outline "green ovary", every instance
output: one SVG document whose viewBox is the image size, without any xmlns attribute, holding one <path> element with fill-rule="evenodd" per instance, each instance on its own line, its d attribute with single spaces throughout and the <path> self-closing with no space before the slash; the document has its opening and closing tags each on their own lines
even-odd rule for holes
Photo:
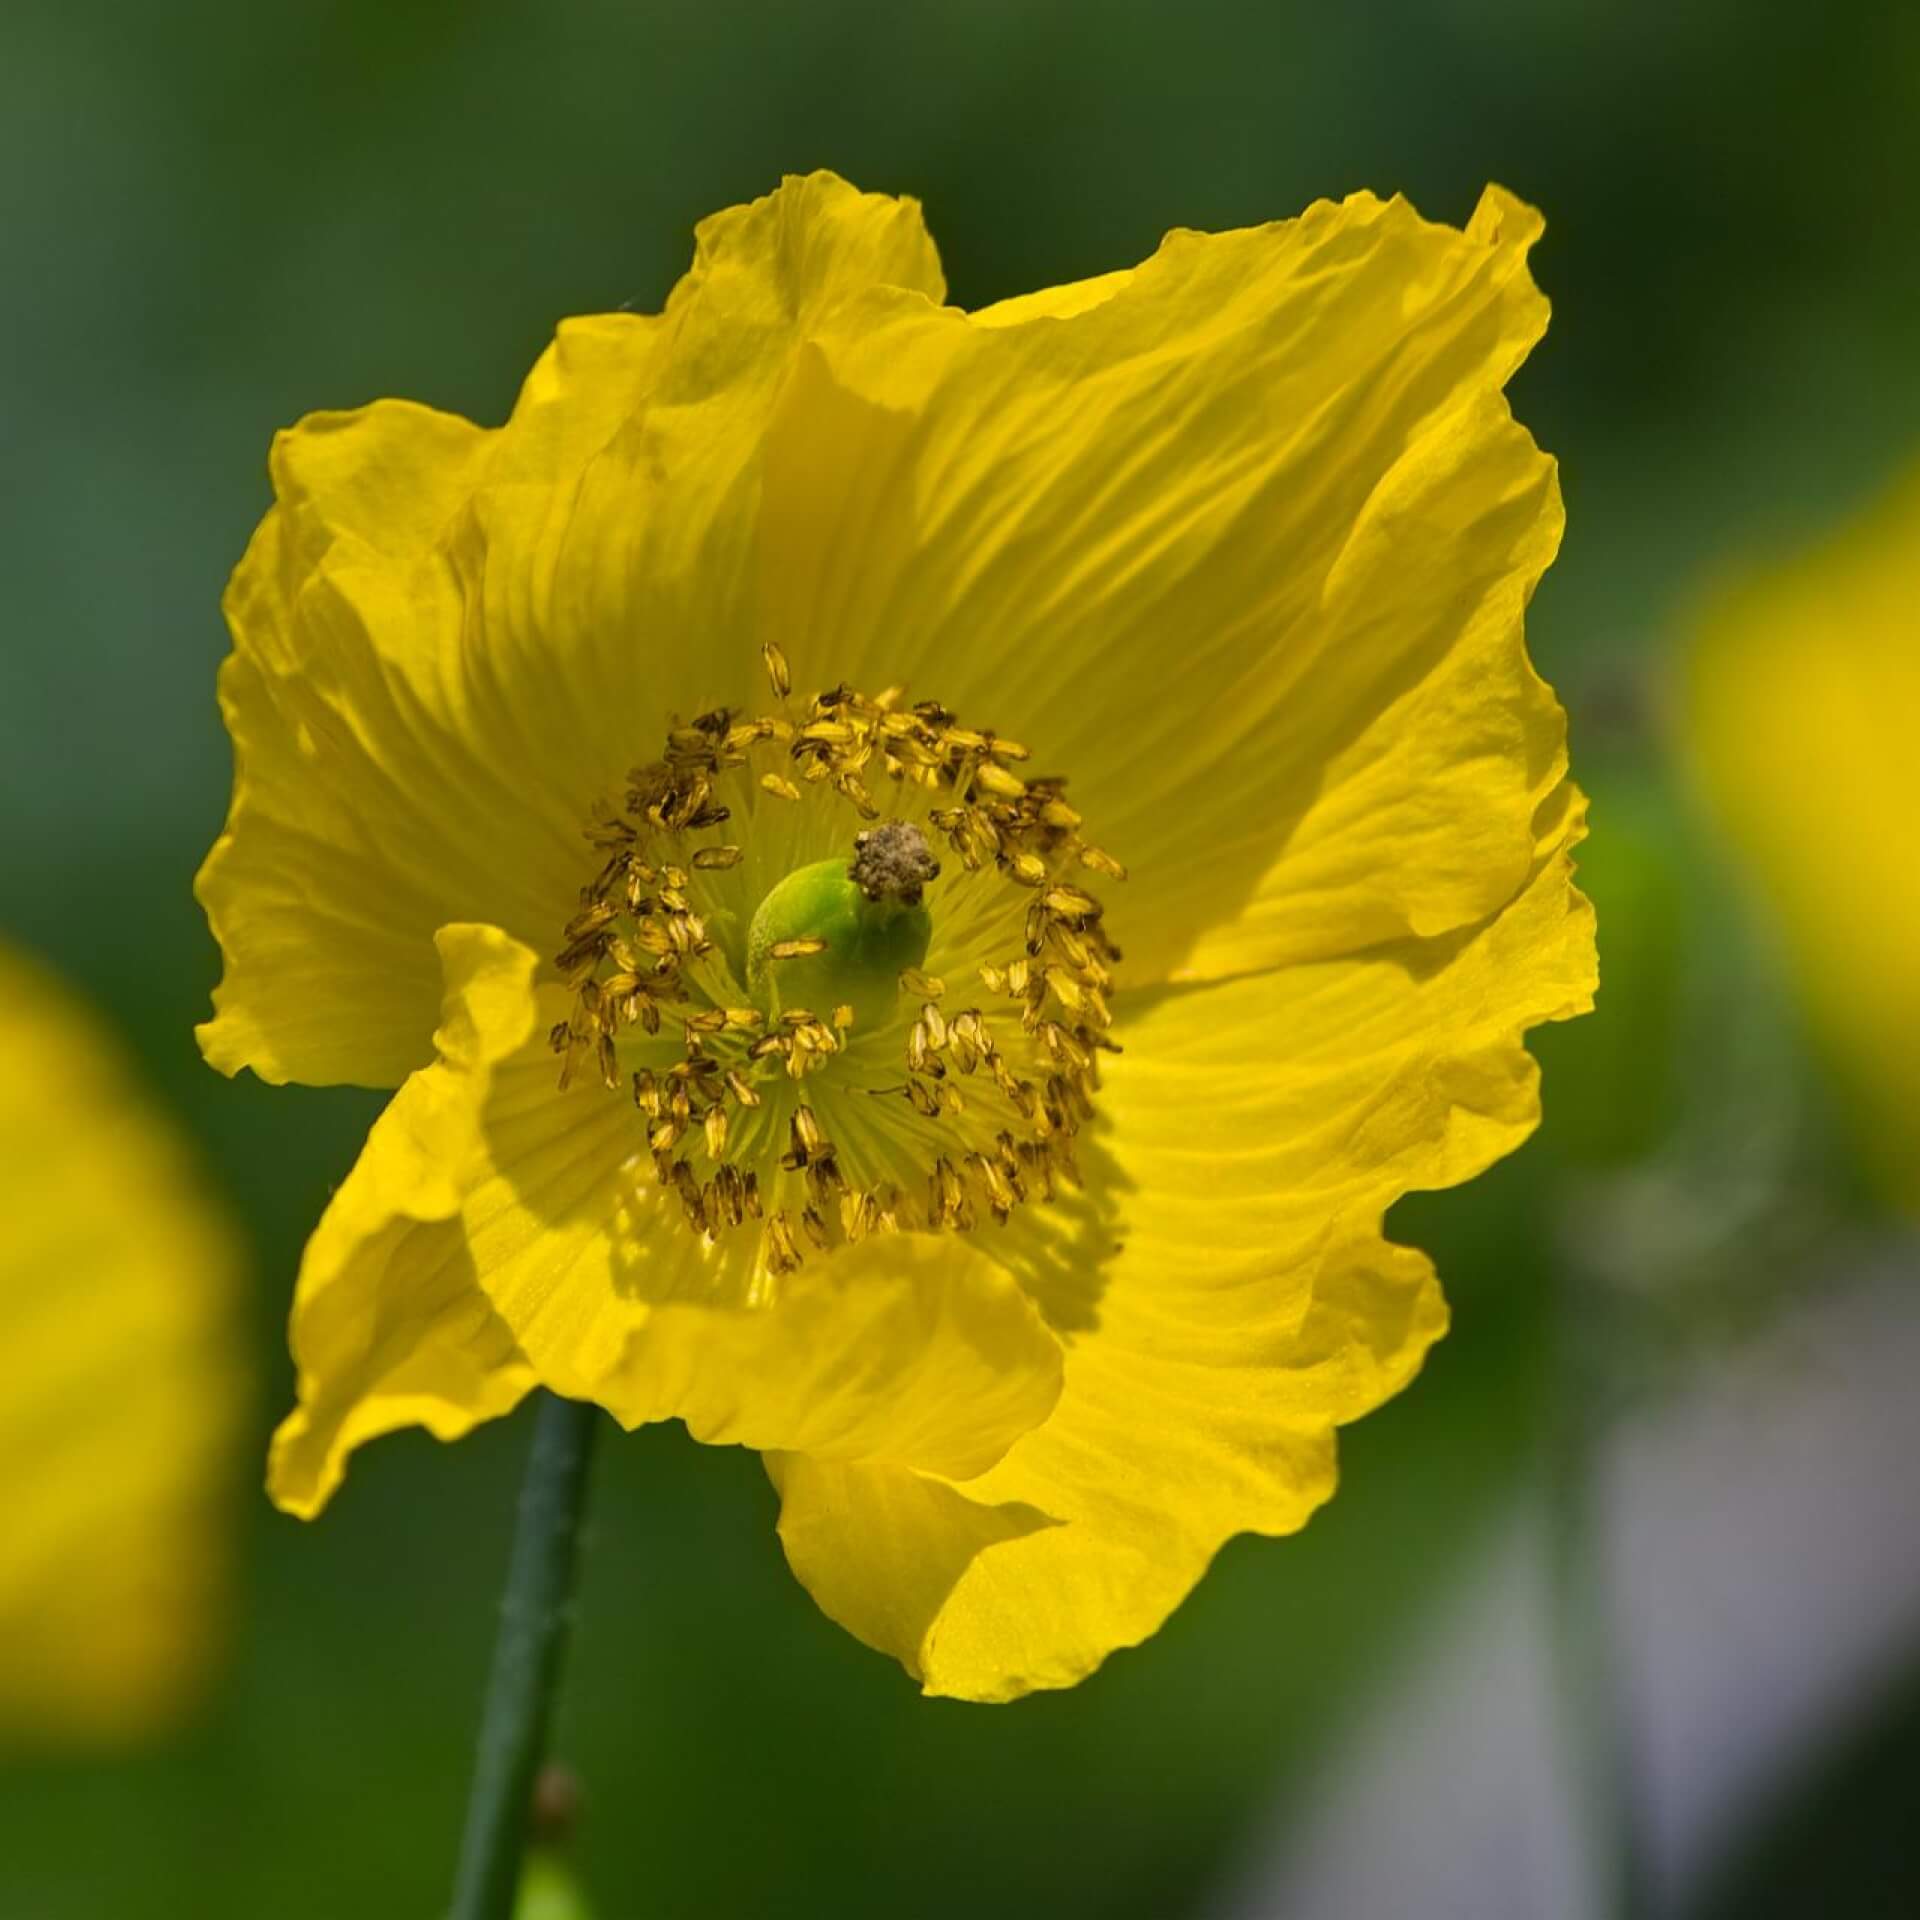
<svg viewBox="0 0 1920 1920">
<path fill-rule="evenodd" d="M 792 871 L 765 895 L 755 913 L 748 934 L 747 985 L 752 995 L 772 1012 L 805 1007 L 826 1021 L 838 1005 L 852 1007 L 855 1032 L 872 1032 L 891 1022 L 900 1009 L 899 977 L 904 970 L 921 966 L 927 957 L 933 921 L 924 905 L 906 905 L 894 899 L 869 900 L 849 876 L 845 857 L 818 862 Z M 775 946 L 798 940 L 824 940 L 824 951 L 776 958 Z"/>
</svg>

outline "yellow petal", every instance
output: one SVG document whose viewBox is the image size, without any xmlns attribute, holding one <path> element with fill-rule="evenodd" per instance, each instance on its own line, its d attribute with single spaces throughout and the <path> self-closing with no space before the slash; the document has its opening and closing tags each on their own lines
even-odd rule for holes
<svg viewBox="0 0 1920 1920">
<path fill-rule="evenodd" d="M 619 312 L 570 318 L 559 323 L 555 337 L 526 377 L 506 429 L 488 436 L 492 444 L 485 469 L 489 486 L 524 484 L 561 487 L 625 428 L 647 401 L 658 380 L 666 332 L 658 317 Z"/>
<path fill-rule="evenodd" d="M 467 1168 L 485 1157 L 476 1108 L 496 1069 L 531 1034 L 533 955 L 492 928 L 450 927 L 436 941 L 445 972 L 445 999 L 434 1064 L 411 1075 L 377 1122 L 357 1163 L 335 1194 L 306 1248 L 297 1283 L 290 1331 L 300 1402 L 274 1435 L 267 1486 L 277 1504 L 304 1517 L 317 1513 L 338 1485 L 350 1450 L 379 1434 L 418 1424 L 446 1441 L 510 1410 L 539 1380 L 478 1285 L 459 1219 Z"/>
<path fill-rule="evenodd" d="M 656 753 L 669 719 L 763 696 L 766 688 L 751 624 L 752 562 L 766 424 L 802 341 L 851 298 L 885 285 L 925 305 L 943 293 L 938 260 L 915 200 L 859 192 L 829 172 L 787 178 L 776 192 L 700 223 L 693 264 L 650 327 L 646 381 L 577 467 L 572 440 L 554 457 L 528 446 L 521 412 L 506 433 L 512 469 L 477 502 L 457 561 L 489 649 L 527 663 L 517 678 L 525 752 L 565 787 L 574 814 L 617 786 L 627 766 Z M 569 390 L 595 381 L 595 367 L 575 348 Z"/>
<path fill-rule="evenodd" d="M 813 1459 L 799 1454 L 770 1451 L 764 1460 L 781 1500 L 780 1538 L 790 1564 L 827 1615 L 868 1645 L 895 1656 L 931 1690 L 936 1645 L 944 1649 L 951 1620 L 986 1618 L 984 1608 L 950 1606 L 964 1581 L 976 1592 L 999 1575 L 1001 1561 L 988 1550 L 1056 1528 L 1058 1521 L 1036 1508 L 1015 1502 L 988 1505 L 942 1481 L 907 1469 Z M 1045 1581 L 1017 1563 L 993 1613 L 995 1622 L 1008 1622 L 1002 1650 L 977 1664 L 1008 1679 L 985 1697 L 1012 1697 L 1037 1661 L 1023 1645 L 1029 1608 L 1052 1612 Z M 1076 1631 L 1034 1621 L 1038 1635 L 1070 1644 Z"/>
<path fill-rule="evenodd" d="M 221 703 L 235 748 L 235 787 L 228 821 L 196 884 L 227 963 L 201 1047 L 223 1072 L 250 1066 L 265 1079 L 390 1085 L 428 1057 L 440 978 L 431 935 L 447 921 L 491 918 L 547 943 L 569 911 L 579 822 L 523 757 L 516 709 L 531 687 L 497 687 L 498 664 L 470 643 L 461 583 L 443 548 L 487 457 L 487 436 L 425 410 L 389 402 L 353 416 L 320 416 L 279 437 L 274 454 L 275 487 L 284 503 L 262 524 L 230 585 L 225 606 L 235 645 L 221 672 Z"/>
<path fill-rule="evenodd" d="M 1132 270 L 1119 270 L 1083 280 L 1016 296 L 975 311 L 971 317 L 975 326 L 1012 326 L 1043 318 L 1065 319 L 1093 309 L 1124 289 L 1134 276 Z"/>
<path fill-rule="evenodd" d="M 1005 1270 L 963 1241 L 924 1235 L 875 1238 L 807 1263 L 770 1307 L 746 1310 L 688 1301 L 657 1303 L 634 1330 L 617 1369 L 597 1390 L 625 1423 L 680 1417 L 701 1441 L 800 1450 L 820 1460 L 902 1462 L 963 1480 L 984 1471 L 1052 1412 L 1061 1388 L 1061 1351 L 1027 1297 Z"/>
<path fill-rule="evenodd" d="M 1019 1285 L 982 1253 L 954 1241 L 915 1237 L 866 1241 L 788 1275 L 771 1304 L 748 1304 L 752 1235 L 710 1247 L 690 1231 L 656 1183 L 633 1106 L 596 1084 L 560 1092 L 545 1032 L 565 1001 L 534 989 L 535 956 L 492 928 L 446 928 L 439 937 L 448 977 L 439 1059 L 402 1087 L 316 1232 L 302 1267 L 292 1328 L 302 1403 L 276 1441 L 270 1488 L 283 1507 L 310 1515 L 331 1495 L 354 1445 L 397 1426 L 419 1423 L 445 1439 L 510 1408 L 532 1383 L 603 1405 L 626 1425 L 679 1417 L 701 1441 L 803 1449 L 822 1458 L 890 1461 L 963 1477 L 985 1469 L 1050 1412 L 1060 1390 L 1060 1347 Z"/>
<path fill-rule="evenodd" d="M 236 1245 L 204 1195 L 198 1170 L 87 1013 L 23 960 L 0 950 L 0 1473 L 8 1506 L 0 1534 L 0 1735 L 71 1740 L 118 1739 L 161 1729 L 192 1702 L 223 1635 L 230 1550 L 225 1463 L 247 1395 L 235 1337 Z"/>
<path fill-rule="evenodd" d="M 1068 1334 L 1066 1382 L 1057 1411 L 991 1471 L 958 1487 L 914 1473 L 783 1458 L 772 1465 L 783 1496 L 782 1536 L 796 1572 L 832 1616 L 902 1660 L 929 1691 L 991 1700 L 1078 1681 L 1108 1653 L 1153 1633 L 1232 1534 L 1294 1531 L 1335 1486 L 1334 1431 L 1404 1386 L 1446 1318 L 1426 1257 L 1380 1237 L 1384 1210 L 1405 1191 L 1460 1182 L 1521 1142 L 1538 1120 L 1536 1072 L 1519 1038 L 1524 1027 L 1584 1010 L 1593 990 L 1592 916 L 1571 886 L 1568 849 L 1582 828 L 1577 796 L 1563 788 L 1542 808 L 1535 869 L 1512 903 L 1478 926 L 1352 958 L 1162 993 L 1126 1024 L 1103 1104 L 1112 1129 L 1084 1155 L 1089 1184 L 1119 1246 L 1092 1298 L 1041 1296 Z"/>
<path fill-rule="evenodd" d="M 787 178 L 775 193 L 700 223 L 693 266 L 666 303 L 655 390 L 559 503 L 543 536 L 504 526 L 488 533 L 507 591 L 497 595 L 502 625 L 517 622 L 541 633 L 567 683 L 585 739 L 613 727 L 608 749 L 613 773 L 657 749 L 663 718 L 766 697 L 753 611 L 761 473 L 768 422 L 803 342 L 851 300 L 882 286 L 928 312 L 945 288 L 916 200 L 860 193 L 830 172 Z"/>
<path fill-rule="evenodd" d="M 751 532 L 763 425 L 798 339 L 850 293 L 883 282 L 937 300 L 940 270 L 914 202 L 864 195 L 819 173 L 702 224 L 694 265 L 658 319 L 614 314 L 568 323 L 533 372 L 510 423 L 496 433 L 402 402 L 310 418 L 275 443 L 276 506 L 237 571 L 226 602 L 236 648 L 222 673 L 222 702 L 237 754 L 232 812 L 197 889 L 225 953 L 226 972 L 201 1043 L 214 1065 L 271 1079 L 392 1085 L 429 1060 L 441 978 L 431 939 L 441 924 L 484 921 L 546 950 L 585 875 L 578 831 L 590 801 L 616 791 L 625 768 L 655 750 L 670 715 L 741 697 L 757 669 L 737 612 L 740 545 Z"/>
<path fill-rule="evenodd" d="M 1688 745 L 1717 811 L 1779 919 L 1814 1024 L 1860 1106 L 1862 1144 L 1895 1202 L 1920 1211 L 1920 864 L 1914 849 L 1911 761 L 1913 727 L 1920 712 L 1920 469 L 1915 469 L 1869 512 L 1815 549 L 1730 588 L 1704 612 L 1689 665 Z"/>
<path fill-rule="evenodd" d="M 1527 873 L 1532 814 L 1565 771 L 1562 718 L 1522 649 L 1522 610 L 1560 535 L 1553 468 L 1511 419 L 1500 389 L 1545 325 L 1546 307 L 1524 268 L 1538 216 L 1492 189 L 1464 234 L 1363 195 L 1276 226 L 1222 235 L 1176 234 L 1141 268 L 968 317 L 883 293 L 850 302 L 802 358 L 769 438 L 760 548 L 762 631 L 782 641 L 804 683 L 909 684 L 1025 741 L 1071 781 L 1096 838 L 1134 874 L 1121 907 L 1130 978 L 1208 979 L 1472 923 L 1510 896 Z"/>
<path fill-rule="evenodd" d="M 786 177 L 778 191 L 706 218 L 697 227 L 694 265 L 671 296 L 666 314 L 683 332 L 675 350 L 674 400 L 696 397 L 729 384 L 747 367 L 759 378 L 771 344 L 784 347 L 827 319 L 850 295 L 875 286 L 905 290 L 936 304 L 945 297 L 945 281 L 917 199 L 862 193 L 829 170 Z"/>
</svg>

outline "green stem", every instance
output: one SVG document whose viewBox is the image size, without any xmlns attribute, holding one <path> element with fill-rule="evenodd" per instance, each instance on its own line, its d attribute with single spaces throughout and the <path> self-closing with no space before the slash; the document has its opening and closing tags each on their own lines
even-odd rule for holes
<svg viewBox="0 0 1920 1920">
<path fill-rule="evenodd" d="M 450 1920 L 511 1920 L 526 1838 L 530 1802 L 571 1623 L 571 1603 L 597 1408 L 542 1393 L 523 1487 L 480 1732 Z"/>
</svg>

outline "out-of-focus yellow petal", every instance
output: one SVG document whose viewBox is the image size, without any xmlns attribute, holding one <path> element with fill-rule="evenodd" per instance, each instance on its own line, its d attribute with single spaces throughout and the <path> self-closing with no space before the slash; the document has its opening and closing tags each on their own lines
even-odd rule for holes
<svg viewBox="0 0 1920 1920">
<path fill-rule="evenodd" d="M 1690 663 L 1687 709 L 1691 750 L 1717 812 L 1777 914 L 1813 1021 L 1860 1104 L 1862 1145 L 1897 1203 L 1920 1212 L 1920 862 L 1914 844 L 1911 760 L 1920 713 L 1920 470 L 1914 471 L 1871 512 L 1819 547 L 1729 590 L 1704 614 Z"/>
<path fill-rule="evenodd" d="M 1524 261 L 1539 217 L 1493 189 L 1464 233 L 1363 195 L 1272 227 L 1214 236 L 1178 232 L 1139 269 L 968 317 L 883 292 L 850 302 L 802 359 L 769 439 L 761 540 L 761 620 L 807 683 L 908 684 L 1033 745 L 1134 878 L 1122 903 L 1130 979 L 1208 979 L 1473 923 L 1512 894 L 1527 873 L 1532 815 L 1565 771 L 1563 716 L 1524 655 L 1521 614 L 1562 528 L 1553 467 L 1512 420 L 1500 390 L 1547 321 Z"/>
<path fill-rule="evenodd" d="M 632 1108 L 597 1085 L 558 1092 L 545 1033 L 560 1003 L 534 988 L 535 956 L 494 928 L 450 927 L 439 936 L 448 981 L 438 1060 L 402 1087 L 316 1231 L 301 1270 L 292 1329 L 302 1402 L 277 1436 L 269 1486 L 278 1503 L 303 1515 L 317 1511 L 338 1483 L 349 1450 L 381 1432 L 416 1423 L 447 1439 L 509 1409 L 532 1384 L 603 1405 L 626 1425 L 678 1417 L 703 1442 L 798 1448 L 823 1459 L 890 1461 L 962 1477 L 983 1471 L 1052 1409 L 1061 1385 L 1060 1347 L 1027 1296 L 1003 1268 L 964 1243 L 916 1236 L 865 1241 L 786 1276 L 771 1304 L 749 1304 L 752 1236 L 717 1249 L 686 1230 L 654 1179 Z"/>
<path fill-rule="evenodd" d="M 237 1251 L 188 1156 L 88 1013 L 27 962 L 0 949 L 0 1470 L 7 1510 L 0 1532 L 0 1739 L 115 1740 L 159 1730 L 181 1713 L 197 1694 L 226 1627 L 229 1567 L 227 1458 L 246 1390 L 232 1336 Z"/>
<path fill-rule="evenodd" d="M 226 603 L 235 644 L 220 686 L 237 762 L 232 812 L 197 887 L 227 961 L 202 1045 L 216 1067 L 284 1080 L 392 1085 L 429 1060 L 441 980 L 431 936 L 444 923 L 492 923 L 545 951 L 584 876 L 578 833 L 587 807 L 655 744 L 668 716 L 737 696 L 756 668 L 738 608 L 739 551 L 752 532 L 761 431 L 797 339 L 851 293 L 881 282 L 938 298 L 939 268 L 914 202 L 862 194 L 820 173 L 702 224 L 694 265 L 660 316 L 605 315 L 567 323 L 532 375 L 510 422 L 495 432 L 400 401 L 309 418 L 275 442 L 275 506 L 235 574 Z"/>
<path fill-rule="evenodd" d="M 957 1487 L 919 1474 L 783 1458 L 771 1464 L 783 1496 L 782 1536 L 797 1573 L 833 1617 L 902 1660 L 930 1691 L 991 1700 L 1078 1681 L 1108 1653 L 1151 1634 L 1235 1532 L 1288 1533 L 1334 1490 L 1334 1431 L 1404 1386 L 1446 1321 L 1426 1257 L 1381 1238 L 1383 1212 L 1404 1191 L 1455 1184 L 1519 1144 L 1538 1121 L 1536 1071 L 1519 1038 L 1526 1026 L 1585 1010 L 1594 986 L 1592 916 L 1571 885 L 1568 850 L 1582 828 L 1578 797 L 1564 787 L 1542 807 L 1533 872 L 1511 903 L 1478 925 L 1352 957 L 1204 986 L 1169 988 L 1127 1023 L 1103 1105 L 1113 1125 L 1084 1155 L 1089 1184 L 1110 1202 L 1116 1248 L 1092 1300 L 1040 1297 L 1067 1334 L 1066 1384 L 1056 1413 L 988 1473 Z"/>
</svg>

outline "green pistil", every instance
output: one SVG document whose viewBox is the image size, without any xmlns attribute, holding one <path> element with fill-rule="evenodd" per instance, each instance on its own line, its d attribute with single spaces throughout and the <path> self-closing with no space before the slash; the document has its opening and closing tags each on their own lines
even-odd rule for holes
<svg viewBox="0 0 1920 1920">
<path fill-rule="evenodd" d="M 843 1004 L 852 1008 L 856 1035 L 889 1025 L 898 1010 L 900 974 L 925 962 L 932 933 L 932 917 L 917 897 L 911 903 L 894 893 L 872 898 L 851 876 L 844 857 L 817 862 L 790 873 L 765 895 L 754 915 L 748 934 L 747 982 L 750 993 L 772 1012 L 804 1007 L 825 1021 Z M 822 950 L 778 957 L 774 950 L 791 942 L 825 942 Z"/>
</svg>

